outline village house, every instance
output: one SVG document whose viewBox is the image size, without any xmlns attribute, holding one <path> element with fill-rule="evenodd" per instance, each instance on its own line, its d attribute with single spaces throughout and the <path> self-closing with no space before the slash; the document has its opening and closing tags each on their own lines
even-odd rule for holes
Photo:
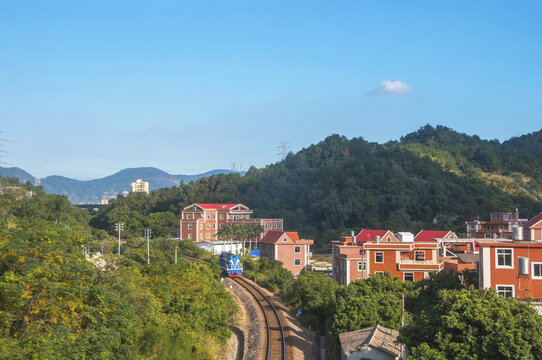
<svg viewBox="0 0 542 360">
<path fill-rule="evenodd" d="M 229 224 L 259 224 L 264 230 L 260 237 L 270 230 L 283 230 L 283 219 L 260 219 L 251 217 L 253 211 L 243 204 L 195 203 L 184 208 L 181 215 L 179 235 L 181 240 L 190 240 L 195 242 L 204 241 L 217 240 L 216 233 L 222 227 Z"/>
<path fill-rule="evenodd" d="M 397 342 L 399 332 L 379 325 L 377 326 L 349 332 L 345 333 L 339 334 L 339 338 L 341 346 L 341 360 L 358 360 L 363 359 L 386 360 L 396 360 L 400 359 L 403 352 L 402 347 Z"/>
<path fill-rule="evenodd" d="M 376 230 L 364 229 L 356 236 L 344 237 L 337 241 L 332 241 L 332 276 L 339 284 L 346 285 L 358 279 L 364 279 L 373 274 L 389 272 L 392 276 L 396 276 L 406 281 L 417 281 L 429 277 L 429 273 L 435 273 L 443 270 L 443 264 L 439 259 L 439 253 L 440 243 L 433 239 L 429 240 L 421 237 L 416 242 L 414 235 L 408 232 L 402 232 L 395 234 L 388 230 Z"/>
<path fill-rule="evenodd" d="M 542 241 L 542 212 L 527 222 L 523 226 L 523 239 L 527 241 Z"/>
<path fill-rule="evenodd" d="M 471 220 L 466 222 L 467 238 L 487 239 L 512 239 L 513 231 L 514 226 L 521 227 L 526 223 L 528 219 L 519 219 L 519 212 L 517 209 L 513 212 L 494 212 L 490 213 L 490 221 Z"/>
<path fill-rule="evenodd" d="M 309 245 L 313 245 L 313 240 L 300 239 L 297 232 L 290 232 L 270 230 L 263 237 L 260 241 L 260 256 L 281 261 L 284 268 L 290 271 L 295 277 L 310 268 L 310 259 L 312 256 Z"/>
</svg>

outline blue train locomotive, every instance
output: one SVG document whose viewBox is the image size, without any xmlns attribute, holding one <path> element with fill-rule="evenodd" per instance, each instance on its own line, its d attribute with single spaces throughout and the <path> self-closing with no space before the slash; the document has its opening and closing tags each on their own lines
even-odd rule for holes
<svg viewBox="0 0 542 360">
<path fill-rule="evenodd" d="M 241 277 L 243 272 L 242 265 L 240 261 L 239 256 L 235 254 L 227 252 L 222 252 L 219 257 L 219 265 L 225 274 L 229 277 Z"/>
</svg>

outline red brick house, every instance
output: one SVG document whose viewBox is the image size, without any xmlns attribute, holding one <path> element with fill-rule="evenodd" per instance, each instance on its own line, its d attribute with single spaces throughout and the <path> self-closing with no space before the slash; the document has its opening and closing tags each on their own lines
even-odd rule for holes
<svg viewBox="0 0 542 360">
<path fill-rule="evenodd" d="M 530 241 L 542 241 L 542 212 L 523 225 L 523 240 Z"/>
<path fill-rule="evenodd" d="M 497 292 L 505 297 L 511 297 L 529 299 L 542 299 L 542 242 L 520 241 L 503 241 L 490 242 L 480 241 L 479 244 L 480 251 L 479 282 L 481 288 L 495 288 Z"/>
<path fill-rule="evenodd" d="M 264 234 L 270 230 L 283 230 L 283 219 L 264 219 L 252 218 L 252 210 L 242 204 L 195 203 L 184 208 L 181 215 L 180 224 L 180 240 L 190 240 L 195 242 L 204 241 L 216 240 L 216 232 L 222 227 L 228 224 L 258 224 L 262 226 L 264 230 Z"/>
<path fill-rule="evenodd" d="M 471 220 L 466 222 L 467 230 L 467 237 L 481 239 L 512 239 L 513 229 L 516 225 L 520 227 L 527 222 L 527 219 L 520 219 L 518 209 L 514 212 L 494 212 L 490 213 L 490 221 Z"/>
<path fill-rule="evenodd" d="M 310 245 L 313 245 L 313 240 L 300 239 L 297 232 L 290 232 L 269 230 L 260 241 L 260 256 L 277 260 L 283 262 L 283 267 L 287 269 L 295 276 L 300 274 L 309 267 L 310 261 L 312 254 L 310 250 Z"/>
</svg>

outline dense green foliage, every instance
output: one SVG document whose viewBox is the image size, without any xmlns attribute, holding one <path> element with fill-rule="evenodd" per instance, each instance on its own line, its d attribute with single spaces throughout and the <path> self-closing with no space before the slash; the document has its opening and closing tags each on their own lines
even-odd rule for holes
<svg viewBox="0 0 542 360">
<path fill-rule="evenodd" d="M 542 131 L 503 143 L 481 140 L 477 137 L 457 133 L 447 128 L 426 126 L 415 133 L 406 136 L 399 142 L 392 142 L 382 145 L 367 142 L 361 138 L 348 139 L 334 135 L 295 154 L 290 154 L 285 160 L 261 169 L 251 168 L 244 177 L 236 174 L 214 176 L 172 188 L 155 191 L 148 195 L 130 194 L 127 198 L 120 197 L 93 217 L 91 225 L 114 234 L 114 222 L 125 221 L 128 225 L 127 235 L 140 236 L 142 229 L 152 224 L 160 234 L 176 235 L 181 209 L 195 202 L 241 202 L 253 209 L 255 217 L 284 217 L 286 229 L 298 230 L 303 237 L 316 239 L 316 247 L 329 247 L 329 241 L 352 230 L 364 228 L 388 228 L 394 230 L 417 232 L 421 229 L 450 229 L 463 234 L 465 221 L 477 218 L 486 219 L 491 211 L 505 211 L 519 208 L 524 217 L 532 217 L 542 210 L 542 203 L 532 195 L 541 190 L 541 168 L 535 153 L 527 149 L 542 149 Z"/>
<path fill-rule="evenodd" d="M 44 194 L 40 189 L 27 185 L 36 196 L 27 197 L 26 193 L 7 193 L 0 197 L 2 216 L 0 220 L 0 358 L 13 359 L 84 359 L 207 359 L 215 357 L 220 347 L 230 336 L 229 326 L 236 308 L 235 302 L 219 281 L 220 269 L 215 258 L 211 259 L 211 265 L 190 263 L 183 256 L 201 257 L 209 259 L 213 256 L 204 252 L 191 243 L 179 242 L 159 238 L 152 240 L 151 265 L 146 265 L 146 244 L 135 238 L 123 243 L 121 256 L 106 254 L 101 260 L 106 264 L 96 267 L 84 257 L 85 250 L 95 249 L 108 240 L 94 237 L 100 232 L 93 231 L 87 224 L 89 217 L 81 210 L 70 205 L 66 197 Z M 173 261 L 175 246 L 178 246 L 179 260 L 176 266 Z"/>
<path fill-rule="evenodd" d="M 438 300 L 434 306 L 421 313 L 412 324 L 402 330 L 403 340 L 414 349 L 414 359 L 537 359 L 542 358 L 542 318 L 529 305 L 521 303 L 513 299 L 505 299 L 497 295 L 494 290 L 477 290 L 472 287 L 464 290 L 444 290 L 438 293 Z"/>
<path fill-rule="evenodd" d="M 284 293 L 289 290 L 293 282 L 293 277 L 290 271 L 282 267 L 282 263 L 280 261 L 264 258 L 263 257 L 255 261 L 247 257 L 242 257 L 243 271 L 243 275 L 248 278 L 252 279 L 273 292 Z"/>
</svg>

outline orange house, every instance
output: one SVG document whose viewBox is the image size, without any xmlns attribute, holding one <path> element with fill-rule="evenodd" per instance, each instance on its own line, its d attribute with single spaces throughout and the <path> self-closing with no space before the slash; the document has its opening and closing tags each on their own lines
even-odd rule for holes
<svg viewBox="0 0 542 360">
<path fill-rule="evenodd" d="M 520 241 L 501 241 L 489 242 L 479 241 L 480 255 L 479 282 L 481 288 L 495 288 L 497 292 L 505 297 L 511 297 L 529 299 L 542 299 L 542 242 Z"/>
<path fill-rule="evenodd" d="M 313 240 L 300 239 L 297 232 L 289 232 L 270 230 L 263 237 L 260 241 L 260 253 L 262 257 L 273 259 L 283 262 L 283 267 L 290 271 L 295 277 L 305 270 L 308 269 L 312 255 L 310 251 L 310 247 L 313 243 Z"/>
<path fill-rule="evenodd" d="M 414 242 L 414 235 L 410 233 L 400 233 L 396 235 L 388 230 L 374 230 L 364 229 L 356 236 L 344 237 L 337 241 L 332 242 L 332 260 L 333 278 L 340 284 L 346 285 L 358 279 L 364 279 L 372 274 L 388 272 L 393 276 L 397 276 L 406 281 L 417 281 L 428 277 L 430 273 L 437 272 L 443 270 L 443 264 L 439 259 L 440 244 L 435 240 Z"/>
</svg>

